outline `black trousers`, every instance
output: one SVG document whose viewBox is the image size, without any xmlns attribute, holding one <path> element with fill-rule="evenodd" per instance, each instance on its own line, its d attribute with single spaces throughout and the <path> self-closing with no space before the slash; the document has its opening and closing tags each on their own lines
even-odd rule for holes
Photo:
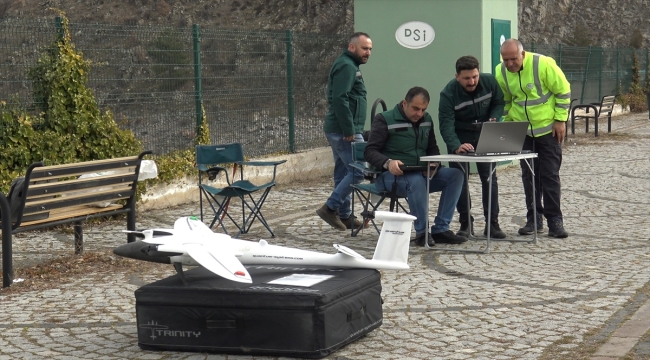
<svg viewBox="0 0 650 360">
<path fill-rule="evenodd" d="M 487 221 L 488 213 L 489 187 L 488 179 L 490 175 L 490 163 L 476 163 L 478 173 L 481 181 L 482 191 L 482 200 L 484 217 Z M 460 215 L 459 221 L 465 222 L 468 214 L 471 208 L 471 197 L 468 202 L 467 180 L 464 176 L 464 181 L 460 196 L 457 205 L 457 210 Z M 499 210 L 498 197 L 498 185 L 495 171 L 492 175 L 491 185 L 492 189 L 491 216 L 491 221 L 498 221 Z M 448 162 L 450 167 L 460 169 L 465 172 L 469 171 L 468 167 L 469 163 Z M 492 165 L 496 167 L 496 163 Z"/>
<path fill-rule="evenodd" d="M 561 192 L 561 187 L 559 171 L 561 166 L 562 158 L 562 150 L 561 145 L 551 133 L 534 138 L 527 136 L 523 148 L 525 150 L 530 150 L 538 154 L 538 158 L 533 159 L 534 166 L 535 196 L 535 205 L 537 210 L 538 220 L 543 213 L 547 220 L 562 220 L 562 214 L 560 206 Z M 525 194 L 527 211 L 527 221 L 532 223 L 533 219 L 533 195 L 532 186 L 533 176 L 525 160 L 520 160 L 520 164 L 522 172 L 522 180 Z"/>
</svg>

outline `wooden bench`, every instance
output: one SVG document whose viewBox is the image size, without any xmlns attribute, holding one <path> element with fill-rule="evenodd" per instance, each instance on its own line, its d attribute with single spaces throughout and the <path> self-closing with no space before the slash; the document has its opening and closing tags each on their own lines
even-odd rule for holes
<svg viewBox="0 0 650 360">
<path fill-rule="evenodd" d="M 126 157 L 59 165 L 46 166 L 40 161 L 29 166 L 22 182 L 15 182 L 7 197 L 7 201 L 12 203 L 10 227 L 2 220 L 3 244 L 3 272 L 7 272 L 4 244 L 7 230 L 10 234 L 74 223 L 75 254 L 81 254 L 83 250 L 83 240 L 82 223 L 88 219 L 119 214 L 127 214 L 126 230 L 135 230 L 136 222 L 136 195 L 138 175 L 142 158 L 152 151 L 146 151 L 137 156 Z M 127 234 L 127 242 L 135 241 L 134 234 Z M 10 218 L 3 213 L 3 219 Z"/>
<path fill-rule="evenodd" d="M 595 136 L 598 136 L 598 118 L 606 114 L 608 123 L 608 133 L 611 133 L 611 116 L 614 108 L 616 95 L 607 95 L 602 97 L 601 101 L 598 103 L 582 104 L 574 105 L 571 109 L 571 126 L 572 134 L 575 134 L 575 120 L 585 119 L 585 123 L 586 133 L 588 133 L 589 127 L 589 119 L 593 117 L 595 128 Z M 581 110 L 585 111 L 585 114 L 576 114 L 576 110 Z M 590 110 L 594 111 L 590 115 Z"/>
</svg>

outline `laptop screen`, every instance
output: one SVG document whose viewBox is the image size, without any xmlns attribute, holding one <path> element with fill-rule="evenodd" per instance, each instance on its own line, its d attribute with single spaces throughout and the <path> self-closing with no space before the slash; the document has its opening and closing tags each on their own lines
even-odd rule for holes
<svg viewBox="0 0 650 360">
<path fill-rule="evenodd" d="M 487 122 L 483 123 L 476 148 L 474 154 L 479 155 L 492 155 L 515 154 L 521 153 L 524 143 L 529 123 L 522 121 L 516 122 Z"/>
</svg>

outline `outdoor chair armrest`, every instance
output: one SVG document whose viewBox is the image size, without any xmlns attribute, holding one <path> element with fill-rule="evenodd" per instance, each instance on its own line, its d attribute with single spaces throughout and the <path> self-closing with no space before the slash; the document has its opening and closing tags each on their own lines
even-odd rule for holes
<svg viewBox="0 0 650 360">
<path fill-rule="evenodd" d="M 376 170 L 373 168 L 368 167 L 363 163 L 357 162 L 353 162 L 349 165 L 356 169 L 360 170 L 364 173 L 369 174 L 381 174 L 382 172 L 383 171 Z"/>
<path fill-rule="evenodd" d="M 211 167 L 204 170 L 207 174 L 209 180 L 213 180 L 217 178 L 222 170 L 226 175 L 226 179 L 229 184 L 230 182 L 228 178 L 228 173 L 226 168 L 219 166 L 213 166 L 215 167 Z"/>
<path fill-rule="evenodd" d="M 280 160 L 276 161 L 255 161 L 243 162 L 237 163 L 241 165 L 254 166 L 276 166 L 284 163 L 288 160 Z"/>
</svg>

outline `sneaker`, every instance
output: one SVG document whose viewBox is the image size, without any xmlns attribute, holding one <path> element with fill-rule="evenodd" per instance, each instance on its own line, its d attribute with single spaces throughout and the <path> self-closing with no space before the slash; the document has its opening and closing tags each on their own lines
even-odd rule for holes
<svg viewBox="0 0 650 360">
<path fill-rule="evenodd" d="M 343 231 L 347 229 L 345 224 L 341 221 L 336 211 L 328 208 L 326 204 L 325 204 L 316 211 L 317 215 L 323 220 L 331 226 L 338 230 Z"/>
<path fill-rule="evenodd" d="M 506 238 L 506 234 L 500 228 L 498 221 L 493 221 L 491 222 L 490 223 L 490 238 L 501 239 L 502 239 Z M 488 228 L 488 224 L 487 222 L 483 233 L 486 237 L 487 235 Z"/>
<path fill-rule="evenodd" d="M 548 232 L 548 236 L 558 238 L 565 238 L 569 236 L 568 232 L 564 229 L 562 220 L 549 220 L 548 223 L 549 230 Z"/>
<path fill-rule="evenodd" d="M 469 240 L 465 237 L 456 235 L 450 230 L 448 230 L 444 232 L 431 234 L 431 236 L 436 243 L 456 244 L 460 244 L 465 242 Z"/>
<path fill-rule="evenodd" d="M 340 218 L 340 221 L 345 225 L 347 229 L 358 229 L 362 227 L 365 229 L 369 228 L 369 223 L 364 224 L 364 223 L 358 220 L 357 220 L 356 216 L 350 216 L 350 217 L 343 219 L 345 218 Z M 354 223 L 354 227 L 352 227 L 353 225 Z"/>
<path fill-rule="evenodd" d="M 517 232 L 521 235 L 532 235 L 534 231 L 534 226 L 533 222 L 527 222 L 524 227 L 520 228 Z M 537 232 L 542 234 L 543 230 L 543 224 L 541 220 L 541 218 L 537 223 Z"/>
<path fill-rule="evenodd" d="M 460 214 L 459 218 L 460 226 L 461 224 L 459 231 L 455 235 L 460 236 L 468 238 L 471 231 L 471 235 L 474 236 L 474 230 L 473 223 L 474 219 L 472 215 L 471 220 L 471 222 L 467 223 L 467 214 Z"/>
<path fill-rule="evenodd" d="M 435 243 L 430 233 L 423 233 L 418 235 L 414 238 L 416 245 L 424 247 L 425 245 L 425 235 L 427 235 L 429 248 L 435 246 Z"/>
</svg>

